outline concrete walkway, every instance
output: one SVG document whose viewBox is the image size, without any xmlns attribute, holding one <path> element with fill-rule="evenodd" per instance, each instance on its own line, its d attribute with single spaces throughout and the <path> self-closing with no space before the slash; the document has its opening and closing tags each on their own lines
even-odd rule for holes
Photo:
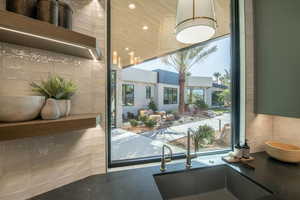
<svg viewBox="0 0 300 200">
<path fill-rule="evenodd" d="M 201 125 L 205 125 L 206 124 L 213 127 L 215 130 L 219 130 L 219 118 L 221 121 L 221 127 L 226 123 L 230 123 L 230 114 L 227 113 L 220 116 L 213 118 L 181 125 L 171 127 L 166 129 L 162 131 L 150 131 L 138 134 L 121 129 L 112 129 L 112 150 L 111 152 L 112 160 L 118 160 L 139 158 L 143 157 L 156 156 L 161 155 L 161 150 L 162 146 L 170 141 L 178 139 L 186 136 L 187 130 L 190 128 L 194 129 Z M 176 146 L 167 144 L 172 147 L 173 153 L 180 153 L 185 152 L 185 150 Z"/>
<path fill-rule="evenodd" d="M 153 140 L 147 137 L 121 129 L 116 129 L 112 130 L 112 147 L 111 152 L 112 160 L 116 160 L 131 159 L 144 157 L 155 156 L 160 156 L 162 147 L 165 143 L 158 140 Z M 167 144 L 172 147 L 173 153 L 178 153 L 185 152 L 185 150 L 178 147 Z"/>
<path fill-rule="evenodd" d="M 153 140 L 162 142 L 167 143 L 171 141 L 185 137 L 189 128 L 194 129 L 195 129 L 201 125 L 205 125 L 206 124 L 212 127 L 216 130 L 219 130 L 219 120 L 221 120 L 221 127 L 223 127 L 225 123 L 230 123 L 230 116 L 229 112 L 211 119 L 206 119 L 199 121 L 189 123 L 181 125 L 175 126 L 173 126 L 164 130 L 156 131 L 158 130 L 145 132 L 140 134 Z"/>
</svg>

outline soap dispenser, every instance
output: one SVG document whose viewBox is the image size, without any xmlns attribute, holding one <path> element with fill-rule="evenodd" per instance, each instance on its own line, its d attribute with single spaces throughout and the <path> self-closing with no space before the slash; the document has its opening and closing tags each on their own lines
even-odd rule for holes
<svg viewBox="0 0 300 200">
<path fill-rule="evenodd" d="M 246 159 L 249 159 L 250 157 L 250 148 L 248 144 L 248 140 L 246 139 L 245 143 L 242 147 L 243 156 L 242 157 Z"/>
<path fill-rule="evenodd" d="M 243 150 L 239 143 L 235 145 L 234 148 L 234 157 L 238 159 L 241 159 L 243 156 L 243 151 L 241 150 Z"/>
</svg>

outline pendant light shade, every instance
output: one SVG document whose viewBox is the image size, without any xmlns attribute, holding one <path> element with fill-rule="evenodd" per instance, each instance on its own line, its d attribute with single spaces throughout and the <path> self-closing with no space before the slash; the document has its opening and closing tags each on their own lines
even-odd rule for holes
<svg viewBox="0 0 300 200">
<path fill-rule="evenodd" d="M 188 44 L 192 44 L 202 42 L 211 39 L 214 35 L 216 31 L 216 21 L 214 7 L 213 0 L 178 0 L 177 10 L 176 23 L 176 29 L 175 27 L 176 35 L 176 39 L 180 42 Z"/>
</svg>

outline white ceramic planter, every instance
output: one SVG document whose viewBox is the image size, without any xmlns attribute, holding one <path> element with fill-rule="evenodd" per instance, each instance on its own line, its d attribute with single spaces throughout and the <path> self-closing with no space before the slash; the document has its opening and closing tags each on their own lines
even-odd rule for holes
<svg viewBox="0 0 300 200">
<path fill-rule="evenodd" d="M 60 111 L 60 117 L 65 117 L 69 116 L 71 108 L 71 100 L 56 100 L 58 106 Z"/>
<path fill-rule="evenodd" d="M 41 115 L 42 119 L 47 120 L 54 120 L 59 118 L 60 116 L 60 112 L 59 107 L 56 100 L 51 98 L 47 99 L 45 104 L 41 112 Z"/>
<path fill-rule="evenodd" d="M 39 96 L 0 96 L 0 121 L 3 122 L 16 122 L 33 120 L 39 116 L 42 108 L 45 102 L 45 97 Z"/>
</svg>

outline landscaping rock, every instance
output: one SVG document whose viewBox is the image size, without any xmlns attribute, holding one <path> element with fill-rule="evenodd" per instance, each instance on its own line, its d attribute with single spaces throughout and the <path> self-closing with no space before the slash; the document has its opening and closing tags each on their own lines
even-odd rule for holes
<svg viewBox="0 0 300 200">
<path fill-rule="evenodd" d="M 175 120 L 175 116 L 173 114 L 169 114 L 167 115 L 166 116 L 166 121 L 174 121 Z"/>
<path fill-rule="evenodd" d="M 155 120 L 156 122 L 160 122 L 162 118 L 161 115 L 151 115 L 150 114 L 149 119 Z"/>
</svg>

